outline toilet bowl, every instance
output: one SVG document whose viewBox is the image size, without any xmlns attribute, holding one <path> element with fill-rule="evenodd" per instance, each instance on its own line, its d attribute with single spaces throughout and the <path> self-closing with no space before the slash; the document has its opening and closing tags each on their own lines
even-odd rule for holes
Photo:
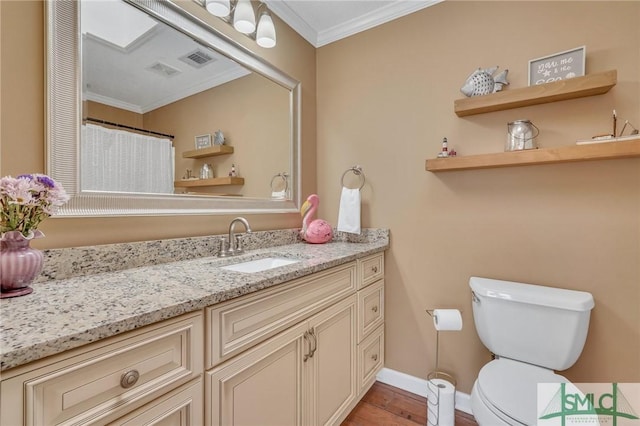
<svg viewBox="0 0 640 426">
<path fill-rule="evenodd" d="M 475 327 L 481 340 L 496 358 L 484 366 L 480 371 L 471 393 L 471 408 L 476 421 L 482 426 L 517 425 L 534 425 L 538 423 L 537 402 L 538 383 L 568 383 L 568 380 L 554 371 L 567 369 L 576 362 L 582 351 L 586 339 L 591 310 L 594 305 L 592 294 L 584 292 L 476 277 L 471 277 L 470 282 Z"/>
<path fill-rule="evenodd" d="M 472 410 L 477 422 L 481 425 L 535 425 L 537 421 L 537 383 L 568 383 L 567 379 L 555 373 L 551 370 L 512 360 L 501 358 L 490 362 L 482 368 L 474 385 L 471 398 Z"/>
</svg>

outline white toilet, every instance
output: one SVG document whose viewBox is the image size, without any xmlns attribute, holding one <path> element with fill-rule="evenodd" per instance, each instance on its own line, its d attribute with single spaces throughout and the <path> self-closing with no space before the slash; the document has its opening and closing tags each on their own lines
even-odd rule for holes
<svg viewBox="0 0 640 426">
<path fill-rule="evenodd" d="M 581 354 L 587 335 L 591 309 L 595 306 L 591 293 L 475 277 L 471 277 L 469 284 L 471 288 L 474 320 L 477 332 L 483 343 L 496 357 L 481 369 L 471 394 L 471 405 L 474 417 L 480 426 L 517 425 L 537 425 L 537 384 L 569 382 L 564 377 L 555 374 L 553 370 L 564 370 L 572 366 Z"/>
</svg>

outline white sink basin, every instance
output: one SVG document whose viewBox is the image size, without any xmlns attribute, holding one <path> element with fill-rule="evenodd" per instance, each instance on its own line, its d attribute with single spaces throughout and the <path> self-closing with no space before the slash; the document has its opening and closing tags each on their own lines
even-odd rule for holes
<svg viewBox="0 0 640 426">
<path fill-rule="evenodd" d="M 284 258 L 270 257 L 256 260 L 233 264 L 221 267 L 223 269 L 237 272 L 252 273 L 259 272 L 271 269 L 296 263 L 301 260 L 296 260 Z"/>
</svg>

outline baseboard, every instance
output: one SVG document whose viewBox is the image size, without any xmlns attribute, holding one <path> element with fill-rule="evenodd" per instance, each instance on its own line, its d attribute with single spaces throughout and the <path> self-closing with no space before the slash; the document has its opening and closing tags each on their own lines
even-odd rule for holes
<svg viewBox="0 0 640 426">
<path fill-rule="evenodd" d="M 427 397 L 427 380 L 419 378 L 400 372 L 388 368 L 384 368 L 377 374 L 377 380 L 379 381 L 415 394 L 425 397 Z M 470 399 L 470 395 L 457 390 L 456 389 L 455 404 L 455 408 L 468 414 L 472 414 Z"/>
</svg>

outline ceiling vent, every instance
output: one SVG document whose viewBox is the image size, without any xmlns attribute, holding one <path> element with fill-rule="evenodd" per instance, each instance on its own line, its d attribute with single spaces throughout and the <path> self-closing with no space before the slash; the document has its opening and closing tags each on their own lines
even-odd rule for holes
<svg viewBox="0 0 640 426">
<path fill-rule="evenodd" d="M 212 55 L 202 50 L 198 49 L 194 51 L 179 58 L 179 59 L 188 64 L 196 68 L 200 68 L 216 60 Z"/>
<path fill-rule="evenodd" d="M 152 65 L 146 68 L 148 70 L 156 73 L 161 75 L 165 77 L 171 77 L 181 73 L 181 71 L 169 65 L 159 62 L 157 62 Z"/>
</svg>

